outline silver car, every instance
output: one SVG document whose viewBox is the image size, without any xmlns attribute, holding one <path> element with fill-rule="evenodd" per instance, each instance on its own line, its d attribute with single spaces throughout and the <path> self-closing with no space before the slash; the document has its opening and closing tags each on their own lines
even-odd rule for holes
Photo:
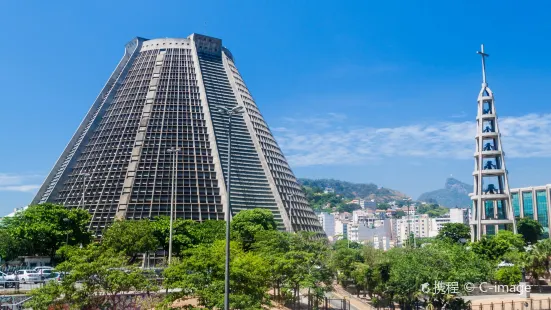
<svg viewBox="0 0 551 310">
<path fill-rule="evenodd" d="M 34 270 L 19 270 L 15 272 L 15 279 L 20 282 L 25 283 L 29 282 L 40 283 L 42 280 L 42 276 Z"/>
<path fill-rule="evenodd" d="M 10 278 L 10 276 L 2 272 L 0 272 L 0 286 L 4 287 L 5 288 L 15 287 L 16 285 L 16 283 L 14 279 Z"/>
</svg>

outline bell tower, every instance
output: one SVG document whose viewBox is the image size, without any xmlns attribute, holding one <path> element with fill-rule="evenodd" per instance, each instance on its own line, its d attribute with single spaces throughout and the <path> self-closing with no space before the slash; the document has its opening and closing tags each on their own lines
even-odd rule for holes
<svg viewBox="0 0 551 310">
<path fill-rule="evenodd" d="M 481 51 L 477 52 L 482 57 L 482 86 L 478 96 L 478 102 L 476 142 L 476 150 L 474 154 L 475 162 L 473 175 L 474 179 L 473 193 L 470 195 L 473 203 L 470 223 L 471 227 L 471 237 L 472 241 L 480 240 L 483 235 L 494 235 L 499 230 L 506 230 L 508 225 L 516 232 L 514 217 L 511 206 L 508 178 L 508 173 L 506 168 L 505 159 L 494 99 L 494 95 L 488 85 L 486 78 L 485 60 L 489 55 L 484 52 L 484 45 L 481 45 Z"/>
</svg>

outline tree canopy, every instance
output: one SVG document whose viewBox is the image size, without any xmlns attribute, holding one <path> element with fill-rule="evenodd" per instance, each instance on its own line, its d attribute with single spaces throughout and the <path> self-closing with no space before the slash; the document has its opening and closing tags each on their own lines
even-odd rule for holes
<svg viewBox="0 0 551 310">
<path fill-rule="evenodd" d="M 137 259 L 138 254 L 143 253 L 155 252 L 159 245 L 159 241 L 154 234 L 154 230 L 152 222 L 147 219 L 142 220 L 131 220 L 115 221 L 105 232 L 103 236 L 102 245 L 118 253 L 122 253 L 129 257 L 129 263 L 133 263 Z"/>
<path fill-rule="evenodd" d="M 88 229 L 90 217 L 89 213 L 85 210 L 79 209 L 68 209 L 60 205 L 47 203 L 30 206 L 26 209 L 16 213 L 12 218 L 3 218 L 0 227 L 0 239 L 7 240 L 9 243 L 0 242 L 0 255 L 7 260 L 15 258 L 18 256 L 28 256 L 37 255 L 54 257 L 57 250 L 68 242 L 69 245 L 87 245 L 91 240 L 91 235 Z"/>
<path fill-rule="evenodd" d="M 517 221 L 517 229 L 518 233 L 522 235 L 527 243 L 535 244 L 539 240 L 543 233 L 543 228 L 541 224 L 537 221 L 527 217 L 524 217 Z"/>
<path fill-rule="evenodd" d="M 252 210 L 247 210 L 239 212 L 238 214 L 234 216 L 231 222 L 231 228 L 233 233 L 233 237 L 237 240 L 240 241 L 245 249 L 249 249 L 251 245 L 255 240 L 255 234 L 261 231 L 274 230 L 278 228 L 272 213 L 268 210 L 262 209 L 254 209 Z"/>
<path fill-rule="evenodd" d="M 436 238 L 439 240 L 456 243 L 460 242 L 464 243 L 470 241 L 471 236 L 470 235 L 470 227 L 467 225 L 459 223 L 445 223 L 439 232 Z"/>
</svg>

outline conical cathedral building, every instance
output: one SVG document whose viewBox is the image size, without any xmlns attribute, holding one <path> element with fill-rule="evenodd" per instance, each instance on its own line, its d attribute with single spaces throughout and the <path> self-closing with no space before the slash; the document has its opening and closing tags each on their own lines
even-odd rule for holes
<svg viewBox="0 0 551 310">
<path fill-rule="evenodd" d="M 125 54 L 105 85 L 33 200 L 33 204 L 48 202 L 59 203 L 71 208 L 84 208 L 93 216 L 89 227 L 97 236 L 116 219 L 141 219 L 170 214 L 171 202 L 174 202 L 174 213 L 177 218 L 197 220 L 223 220 L 227 205 L 228 135 L 231 131 L 231 215 L 245 209 L 262 208 L 272 211 L 282 230 L 291 231 L 310 231 L 323 233 L 316 216 L 308 204 L 303 192 L 243 80 L 228 49 L 224 48 L 220 39 L 192 33 L 188 38 L 134 39 L 126 45 Z M 226 111 L 240 109 L 244 112 L 231 116 L 231 126 Z"/>
<path fill-rule="evenodd" d="M 474 179 L 474 191 L 471 195 L 473 206 L 471 216 L 471 241 L 479 241 L 483 235 L 494 235 L 500 230 L 516 230 L 511 204 L 508 180 L 508 172 L 506 168 L 505 158 L 494 98 L 494 94 L 489 87 L 486 78 L 485 58 L 489 55 L 484 52 L 483 44 L 479 53 L 482 57 L 482 86 L 478 96 L 477 129 L 476 135 L 475 163 L 473 175 Z"/>
</svg>

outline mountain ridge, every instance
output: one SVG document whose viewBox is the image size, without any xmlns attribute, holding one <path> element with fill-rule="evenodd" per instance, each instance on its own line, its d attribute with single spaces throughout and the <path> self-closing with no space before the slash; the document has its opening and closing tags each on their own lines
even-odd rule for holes
<svg viewBox="0 0 551 310">
<path fill-rule="evenodd" d="M 439 204 L 448 208 L 452 208 L 461 207 L 459 208 L 468 207 L 471 205 L 471 200 L 468 194 L 473 190 L 473 186 L 450 177 L 446 180 L 444 188 L 424 193 L 419 196 L 418 201 L 431 202 L 435 202 Z"/>
<path fill-rule="evenodd" d="M 380 187 L 373 183 L 356 183 L 332 179 L 321 179 L 299 178 L 298 181 L 302 186 L 315 187 L 322 189 L 329 188 L 334 189 L 335 193 L 343 196 L 344 198 L 351 199 L 359 198 L 364 199 L 372 199 L 378 202 L 387 202 L 397 200 L 401 200 L 408 197 L 408 196 L 396 190 Z"/>
</svg>

